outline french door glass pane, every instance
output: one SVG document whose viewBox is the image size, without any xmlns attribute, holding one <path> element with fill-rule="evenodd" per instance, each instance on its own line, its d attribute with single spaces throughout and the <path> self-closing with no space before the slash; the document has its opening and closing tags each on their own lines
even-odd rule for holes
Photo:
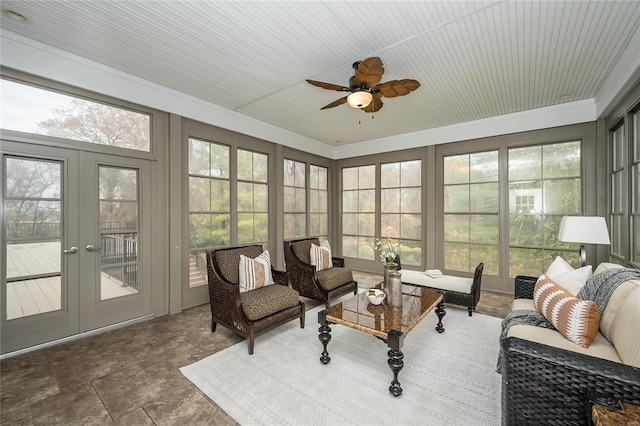
<svg viewBox="0 0 640 426">
<path fill-rule="evenodd" d="M 4 240 L 6 257 L 6 288 L 5 311 L 9 320 L 62 309 L 62 211 L 62 179 L 63 163 L 55 161 L 46 161 L 7 156 L 4 159 L 3 207 L 5 218 L 5 236 Z"/>
<path fill-rule="evenodd" d="M 117 167 L 99 166 L 99 194 L 100 198 L 99 207 L 101 242 L 100 253 L 100 300 L 104 300 L 138 293 L 139 285 L 138 275 L 139 267 L 139 248 L 138 244 L 139 222 L 139 185 L 138 170 Z"/>
</svg>

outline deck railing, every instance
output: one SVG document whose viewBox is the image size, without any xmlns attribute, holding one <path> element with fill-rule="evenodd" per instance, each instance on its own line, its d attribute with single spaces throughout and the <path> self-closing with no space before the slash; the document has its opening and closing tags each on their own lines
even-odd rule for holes
<svg viewBox="0 0 640 426">
<path fill-rule="evenodd" d="M 136 239 L 118 235 L 102 235 L 101 242 L 101 271 L 127 286 L 138 289 L 137 270 L 137 264 L 138 256 Z"/>
<path fill-rule="evenodd" d="M 7 225 L 7 237 L 10 239 L 33 238 L 60 237 L 61 233 L 60 222 L 23 222 L 13 223 L 9 222 Z"/>
</svg>

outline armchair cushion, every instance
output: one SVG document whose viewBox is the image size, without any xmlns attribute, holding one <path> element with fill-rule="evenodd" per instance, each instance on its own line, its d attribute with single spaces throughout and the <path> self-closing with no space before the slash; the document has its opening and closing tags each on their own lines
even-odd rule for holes
<svg viewBox="0 0 640 426">
<path fill-rule="evenodd" d="M 274 283 L 272 278 L 270 256 L 268 251 L 265 251 L 253 259 L 242 254 L 241 253 L 239 263 L 239 287 L 240 292 L 244 292 L 270 285 Z"/>
<path fill-rule="evenodd" d="M 229 283 L 238 284 L 239 282 L 239 256 L 242 254 L 249 257 L 255 258 L 263 251 L 261 246 L 256 245 L 248 246 L 213 251 L 214 261 L 223 278 Z"/>
<path fill-rule="evenodd" d="M 301 262 L 311 265 L 311 261 L 310 254 L 311 244 L 317 244 L 320 242 L 315 238 L 311 239 L 308 239 L 297 241 L 291 244 L 292 251 Z"/>
<path fill-rule="evenodd" d="M 334 267 L 326 269 L 320 271 L 316 271 L 316 275 L 318 282 L 323 289 L 329 291 L 339 287 L 345 284 L 353 281 L 353 275 L 351 270 L 339 267 Z"/>
<path fill-rule="evenodd" d="M 326 239 L 321 246 L 312 243 L 310 251 L 310 264 L 314 266 L 316 271 L 319 271 L 330 268 L 333 266 L 330 246 L 328 241 Z"/>
<path fill-rule="evenodd" d="M 244 292 L 239 294 L 242 309 L 247 318 L 252 321 L 255 321 L 285 309 L 295 306 L 299 304 L 299 296 L 298 292 L 284 285 L 271 285 Z"/>
</svg>

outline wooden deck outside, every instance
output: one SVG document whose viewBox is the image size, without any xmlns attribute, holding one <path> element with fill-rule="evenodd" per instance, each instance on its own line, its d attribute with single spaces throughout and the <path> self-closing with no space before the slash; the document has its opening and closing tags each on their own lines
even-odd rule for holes
<svg viewBox="0 0 640 426">
<path fill-rule="evenodd" d="M 7 319 L 13 319 L 61 309 L 61 287 L 60 276 L 7 283 Z M 14 277 L 60 272 L 60 242 L 38 242 L 38 243 L 16 244 L 7 245 L 7 278 Z M 137 293 L 137 290 L 127 286 L 123 286 L 122 282 L 101 271 L 101 300 L 113 298 Z"/>
</svg>

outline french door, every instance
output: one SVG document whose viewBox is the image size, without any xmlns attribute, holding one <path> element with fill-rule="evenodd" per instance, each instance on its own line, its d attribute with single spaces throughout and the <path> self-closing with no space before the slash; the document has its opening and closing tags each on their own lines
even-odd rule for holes
<svg viewBox="0 0 640 426">
<path fill-rule="evenodd" d="M 6 353 L 152 314 L 150 275 L 151 194 L 150 161 L 83 151 L 2 141 L 2 242 L 1 246 L 2 286 L 0 293 L 1 335 L 1 352 Z"/>
</svg>

